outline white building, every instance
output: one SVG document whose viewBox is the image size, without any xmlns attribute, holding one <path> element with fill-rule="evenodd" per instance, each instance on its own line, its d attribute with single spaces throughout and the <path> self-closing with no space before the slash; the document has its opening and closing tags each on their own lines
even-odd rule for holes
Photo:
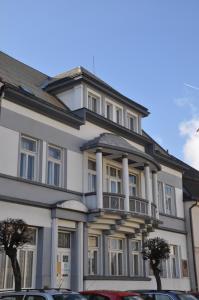
<svg viewBox="0 0 199 300">
<path fill-rule="evenodd" d="M 141 254 L 142 242 L 147 237 L 159 236 L 167 240 L 171 246 L 171 258 L 163 264 L 162 281 L 164 289 L 180 289 L 187 290 L 191 287 L 187 268 L 182 268 L 187 260 L 187 247 L 183 203 L 182 180 L 183 166 L 165 151 L 142 130 L 142 119 L 150 113 L 146 108 L 126 97 L 83 68 L 79 67 L 52 78 L 2 53 L 0 57 L 1 100 L 0 105 L 0 220 L 10 217 L 24 219 L 35 231 L 35 237 L 32 245 L 28 245 L 19 251 L 19 259 L 21 267 L 24 287 L 61 286 L 78 290 L 106 288 L 126 290 L 131 289 L 156 288 L 156 284 L 147 265 L 143 262 Z M 0 289 L 13 288 L 13 276 L 9 260 L 0 253 Z"/>
</svg>

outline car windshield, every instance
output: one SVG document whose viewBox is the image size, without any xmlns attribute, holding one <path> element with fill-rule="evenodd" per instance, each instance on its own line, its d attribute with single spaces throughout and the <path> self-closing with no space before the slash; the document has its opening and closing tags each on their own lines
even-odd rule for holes
<svg viewBox="0 0 199 300">
<path fill-rule="evenodd" d="M 198 299 L 194 296 L 190 294 L 189 294 L 181 293 L 183 294 L 178 294 L 178 296 L 180 299 L 181 300 L 194 300 Z"/>
<path fill-rule="evenodd" d="M 74 294 L 70 293 L 72 294 L 60 294 L 52 295 L 54 299 L 55 300 L 85 300 L 87 299 L 83 296 L 79 294 Z"/>
</svg>

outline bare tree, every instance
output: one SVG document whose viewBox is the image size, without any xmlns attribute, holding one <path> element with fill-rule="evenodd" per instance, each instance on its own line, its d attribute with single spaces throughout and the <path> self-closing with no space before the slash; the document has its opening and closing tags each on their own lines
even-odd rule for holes
<svg viewBox="0 0 199 300">
<path fill-rule="evenodd" d="M 154 238 L 146 240 L 143 245 L 143 249 L 142 253 L 144 261 L 145 260 L 149 260 L 150 266 L 153 271 L 153 273 L 155 277 L 157 285 L 157 290 L 161 290 L 162 288 L 160 274 L 161 270 L 160 265 L 161 261 L 169 258 L 170 254 L 170 249 L 169 245 L 164 239 L 157 237 Z"/>
<path fill-rule="evenodd" d="M 31 241 L 31 234 L 30 229 L 29 229 L 27 224 L 21 219 L 16 219 L 8 218 L 8 219 L 1 221 L 0 222 L 0 249 L 4 251 L 5 251 L 6 255 L 10 258 L 14 276 L 15 284 L 15 290 L 20 292 L 21 288 L 21 273 L 19 263 L 17 257 L 17 249 L 21 247 L 25 244 Z"/>
</svg>

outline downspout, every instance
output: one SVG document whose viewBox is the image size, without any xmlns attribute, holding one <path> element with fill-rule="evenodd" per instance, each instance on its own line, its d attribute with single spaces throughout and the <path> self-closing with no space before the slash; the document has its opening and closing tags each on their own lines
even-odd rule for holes
<svg viewBox="0 0 199 300">
<path fill-rule="evenodd" d="M 191 236 L 192 248 L 194 253 L 193 254 L 193 263 L 194 267 L 195 283 L 196 291 L 198 291 L 198 284 L 197 269 L 196 265 L 195 252 L 195 246 L 193 232 L 193 222 L 192 213 L 192 209 L 197 206 L 198 202 L 198 200 L 196 200 L 196 201 L 189 209 L 190 222 Z"/>
</svg>

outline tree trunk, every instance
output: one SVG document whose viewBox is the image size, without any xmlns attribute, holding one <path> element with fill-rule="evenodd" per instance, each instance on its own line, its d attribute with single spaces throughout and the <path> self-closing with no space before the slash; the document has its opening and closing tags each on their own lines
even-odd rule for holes
<svg viewBox="0 0 199 300">
<path fill-rule="evenodd" d="M 157 290 L 162 290 L 161 280 L 160 276 L 160 272 L 159 269 L 153 269 L 153 272 L 156 280 L 157 286 Z"/>
<path fill-rule="evenodd" d="M 15 283 L 15 291 L 21 291 L 21 273 L 19 264 L 17 259 L 17 250 L 15 249 L 16 251 L 12 251 L 12 252 L 8 254 L 9 258 L 10 258 L 13 271 Z"/>
</svg>

